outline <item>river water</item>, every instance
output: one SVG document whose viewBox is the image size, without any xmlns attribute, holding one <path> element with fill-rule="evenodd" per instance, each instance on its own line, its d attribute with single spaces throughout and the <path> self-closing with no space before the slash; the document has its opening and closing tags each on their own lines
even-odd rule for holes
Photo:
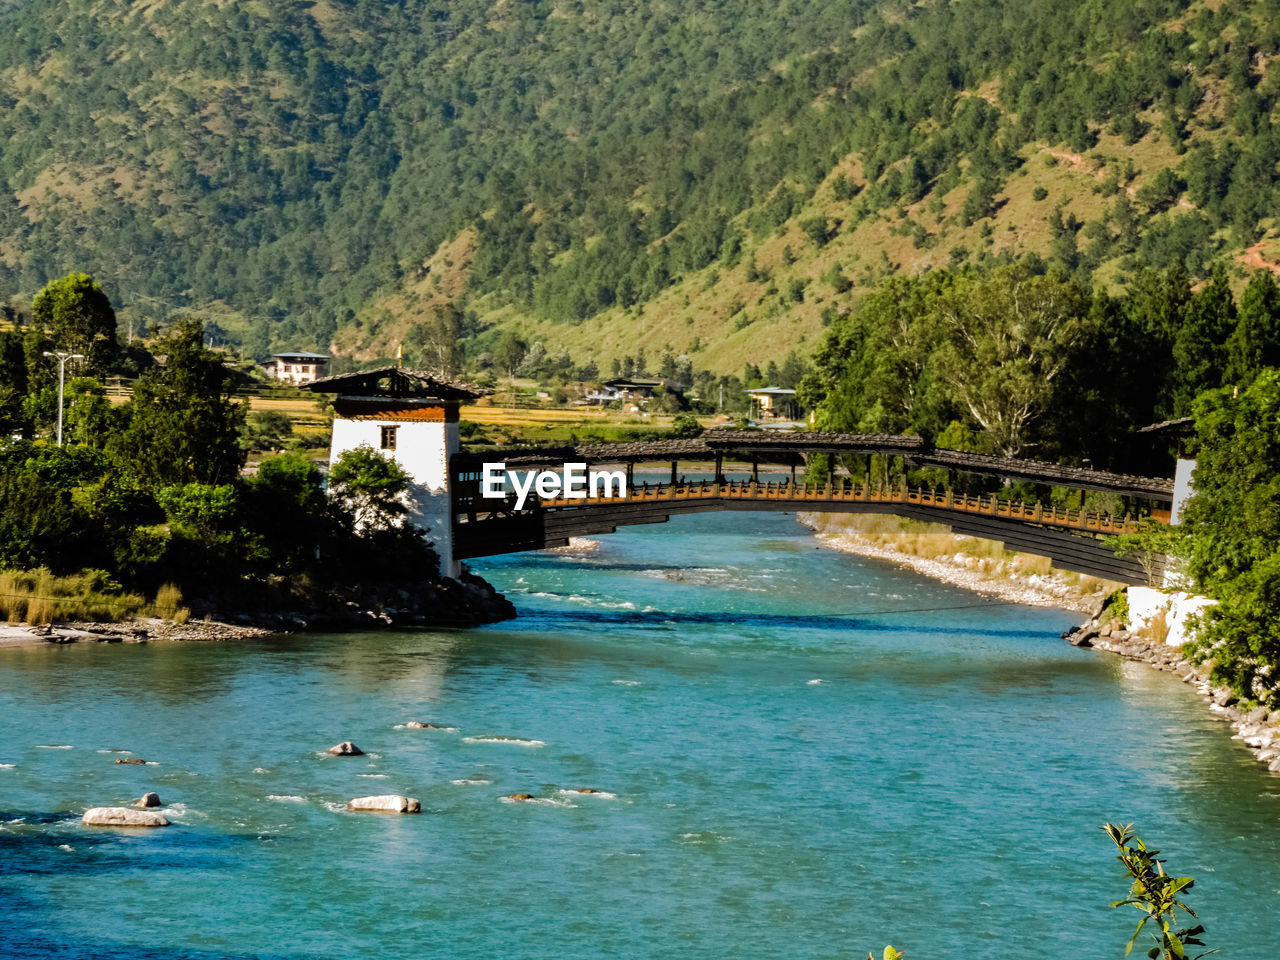
<svg viewBox="0 0 1280 960">
<path fill-rule="evenodd" d="M 0 957 L 154 958 L 859 958 L 892 942 L 915 960 L 1120 956 L 1138 915 L 1108 907 L 1128 891 L 1101 823 L 1130 821 L 1197 885 L 1188 895 L 1225 959 L 1271 960 L 1280 955 L 1280 781 L 1255 762 L 1182 683 L 1150 669 L 1059 641 L 1073 613 L 996 604 L 878 563 L 825 551 L 789 516 L 721 513 L 622 531 L 584 555 L 523 554 L 476 564 L 522 610 L 519 621 L 470 631 L 322 635 L 243 643 L 0 649 Z M 156 789 L 175 827 L 146 833 L 83 828 L 76 820 L 86 807 L 124 802 Z M 397 792 L 422 799 L 422 817 L 346 813 L 349 797 Z M 336 759 L 322 751 L 349 738 L 369 755 Z M 447 730 L 403 730 L 405 720 L 431 721 Z M 514 791 L 535 794 L 535 802 L 503 802 Z M 120 765 L 123 749 L 152 765 Z"/>
</svg>

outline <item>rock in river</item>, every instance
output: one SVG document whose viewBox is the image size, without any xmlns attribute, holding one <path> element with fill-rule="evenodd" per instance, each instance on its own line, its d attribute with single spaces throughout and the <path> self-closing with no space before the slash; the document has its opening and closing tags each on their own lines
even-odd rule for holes
<svg viewBox="0 0 1280 960">
<path fill-rule="evenodd" d="M 345 741 L 330 748 L 328 752 L 333 755 L 338 756 L 359 756 L 364 755 L 364 751 L 350 741 Z"/>
<path fill-rule="evenodd" d="M 147 808 L 158 807 L 162 805 L 157 793 L 153 792 L 147 792 L 133 805 L 138 808 Z"/>
<path fill-rule="evenodd" d="M 355 810 L 397 813 L 421 813 L 421 805 L 419 800 L 399 795 L 379 795 L 351 799 L 348 804 L 348 809 Z"/>
<path fill-rule="evenodd" d="M 116 764 L 135 765 L 144 765 L 148 762 L 143 759 L 135 757 L 129 757 L 127 758 L 121 758 L 114 761 Z"/>
<path fill-rule="evenodd" d="M 101 807 L 88 809 L 81 819 L 85 825 L 96 826 L 129 827 L 164 827 L 170 825 L 170 821 L 161 814 L 125 807 Z"/>
</svg>

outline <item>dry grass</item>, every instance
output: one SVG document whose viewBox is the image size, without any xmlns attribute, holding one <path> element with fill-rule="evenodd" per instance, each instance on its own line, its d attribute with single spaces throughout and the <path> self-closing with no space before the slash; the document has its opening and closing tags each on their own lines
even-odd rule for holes
<svg viewBox="0 0 1280 960">
<path fill-rule="evenodd" d="M 0 619 L 11 624 L 47 625 L 56 622 L 113 622 L 141 616 L 154 616 L 181 624 L 190 618 L 190 610 L 182 605 L 182 593 L 176 585 L 168 584 L 161 587 L 153 604 L 149 604 L 143 595 L 126 592 L 102 570 L 87 570 L 68 576 L 56 576 L 45 568 L 29 571 L 0 571 Z"/>
<path fill-rule="evenodd" d="M 812 522 L 817 532 L 832 534 L 854 534 L 874 546 L 921 558 L 951 563 L 972 570 L 988 579 L 1016 580 L 1032 577 L 1051 577 L 1085 596 L 1106 595 L 1121 586 L 1103 579 L 1070 571 L 1055 570 L 1048 557 L 1007 550 L 998 542 L 953 533 L 943 526 L 886 515 L 864 514 L 812 514 Z"/>
<path fill-rule="evenodd" d="M 157 593 L 154 606 L 154 612 L 156 616 L 180 624 L 186 623 L 190 616 L 190 610 L 182 605 L 182 593 L 179 587 L 172 583 L 166 583 L 160 587 Z"/>
<path fill-rule="evenodd" d="M 851 515 L 820 515 L 820 532 L 857 534 L 874 545 L 893 549 L 906 554 L 927 559 L 960 556 L 975 558 L 981 564 L 1016 560 L 1029 574 L 1033 567 L 1042 565 L 1047 572 L 1049 565 L 1048 559 L 1009 552 L 996 542 L 952 533 L 943 526 L 878 514 L 855 514 Z"/>
<path fill-rule="evenodd" d="M 59 620 L 114 621 L 139 615 L 147 606 L 145 598 L 138 594 L 126 593 L 102 571 L 90 570 L 66 577 L 56 576 L 45 568 L 32 571 L 0 571 L 0 614 L 6 622 L 42 625 Z"/>
<path fill-rule="evenodd" d="M 1169 622 L 1167 609 L 1159 612 L 1148 619 L 1145 624 L 1138 632 L 1155 645 L 1164 645 L 1169 635 L 1171 626 Z"/>
</svg>

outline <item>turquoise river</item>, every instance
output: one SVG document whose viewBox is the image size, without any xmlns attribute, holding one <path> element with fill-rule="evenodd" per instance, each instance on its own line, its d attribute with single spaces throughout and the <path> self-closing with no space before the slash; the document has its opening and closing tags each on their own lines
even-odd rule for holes
<svg viewBox="0 0 1280 960">
<path fill-rule="evenodd" d="M 893 942 L 913 960 L 1121 957 L 1138 914 L 1109 906 L 1129 889 L 1101 823 L 1130 822 L 1196 885 L 1189 894 L 1223 960 L 1280 958 L 1280 780 L 1254 761 L 1186 686 L 1164 674 L 1058 640 L 1077 614 L 993 603 L 897 569 L 825 550 L 789 515 L 724 514 L 687 517 L 606 537 L 594 553 L 515 555 L 476 564 L 521 610 L 520 620 L 475 630 L 300 636 L 241 643 L 34 647 L 0 651 L 0 957 L 137 958 L 854 958 Z M 77 819 L 88 806 L 121 804 L 155 789 L 175 826 L 147 833 L 84 828 Z M 399 792 L 422 800 L 421 817 L 346 812 L 350 797 Z M 367 757 L 332 758 L 325 748 L 350 738 Z M 516 791 L 534 794 L 535 802 L 503 802 Z M 447 729 L 404 729 L 410 719 Z M 128 754 L 149 765 L 115 764 Z"/>
</svg>

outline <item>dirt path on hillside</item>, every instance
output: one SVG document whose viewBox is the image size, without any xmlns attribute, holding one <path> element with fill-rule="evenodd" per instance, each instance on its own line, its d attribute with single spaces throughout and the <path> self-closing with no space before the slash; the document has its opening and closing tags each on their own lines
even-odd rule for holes
<svg viewBox="0 0 1280 960">
<path fill-rule="evenodd" d="M 1237 262 L 1255 269 L 1269 269 L 1273 274 L 1280 275 L 1280 263 L 1268 261 L 1262 256 L 1262 250 L 1265 245 L 1265 242 L 1259 242 L 1250 247 L 1242 254 L 1236 258 Z"/>
</svg>

